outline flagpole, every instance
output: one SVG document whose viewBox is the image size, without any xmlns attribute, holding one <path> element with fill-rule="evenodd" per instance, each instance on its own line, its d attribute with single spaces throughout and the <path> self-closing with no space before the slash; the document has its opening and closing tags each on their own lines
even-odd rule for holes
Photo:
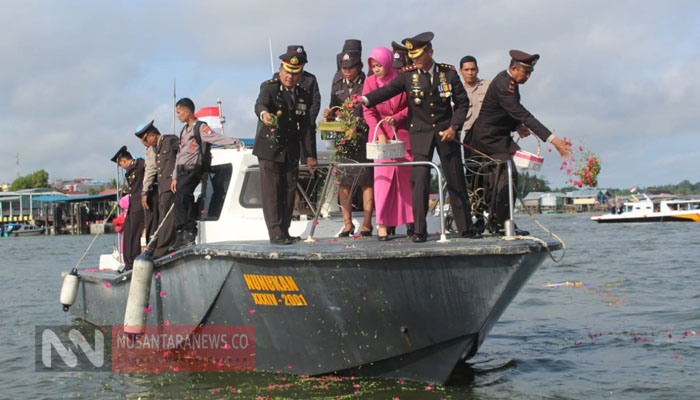
<svg viewBox="0 0 700 400">
<path fill-rule="evenodd" d="M 173 84 L 173 113 L 172 130 L 172 134 L 175 134 L 176 124 L 176 80 L 174 77 Z"/>
<path fill-rule="evenodd" d="M 219 113 L 219 119 L 220 119 L 222 135 L 224 135 L 224 131 L 225 115 L 224 117 L 222 113 L 222 109 L 221 105 L 222 103 L 220 99 L 221 98 L 217 98 L 217 101 Z"/>
<path fill-rule="evenodd" d="M 269 50 L 271 66 L 271 72 L 273 76 L 275 72 L 274 67 L 274 63 L 273 59 L 272 48 L 271 39 L 268 39 L 269 45 Z"/>
</svg>

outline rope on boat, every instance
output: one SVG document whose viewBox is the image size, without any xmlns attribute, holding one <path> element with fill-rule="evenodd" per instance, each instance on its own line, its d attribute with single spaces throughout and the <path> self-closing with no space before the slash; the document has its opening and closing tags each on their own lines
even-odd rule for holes
<svg viewBox="0 0 700 400">
<path fill-rule="evenodd" d="M 553 262 L 557 263 L 561 262 L 564 258 L 566 253 L 566 247 L 565 243 L 559 236 L 552 232 L 539 222 L 535 216 L 531 212 L 526 206 L 525 209 L 530 217 L 538 226 L 557 240 L 562 246 L 562 252 L 561 256 L 557 259 L 553 254 L 546 241 L 533 236 L 520 236 L 518 235 L 510 237 L 504 237 L 503 240 L 516 240 L 527 239 L 532 240 L 542 245 L 549 255 Z M 521 192 L 518 193 L 522 200 L 523 197 Z"/>
<path fill-rule="evenodd" d="M 566 247 L 565 243 L 559 236 L 552 232 L 539 222 L 536 217 L 532 214 L 528 208 L 525 208 L 529 216 L 538 226 L 557 240 L 562 246 L 562 255 L 557 259 L 553 254 L 546 241 L 533 236 L 522 236 L 518 235 L 507 237 L 503 237 L 503 240 L 531 240 L 541 244 L 548 253 L 550 257 L 555 263 L 559 263 L 564 259 L 566 252 Z M 465 143 L 457 142 L 466 148 L 476 153 L 488 161 L 479 161 L 477 157 L 471 158 L 472 163 L 479 164 L 479 168 L 475 171 L 470 171 L 476 175 L 486 175 L 482 172 L 489 164 L 501 162 Z M 478 192 L 481 189 L 477 189 L 470 193 L 470 200 L 474 199 L 471 204 L 472 208 L 472 213 L 475 214 L 478 210 L 480 205 L 484 205 L 484 195 Z M 517 187 L 513 187 L 514 191 L 523 199 L 522 192 L 517 190 Z"/>
<path fill-rule="evenodd" d="M 100 232 L 96 233 L 89 245 L 79 260 L 77 264 L 73 267 L 73 272 L 77 272 L 77 269 L 84 259 L 97 238 L 100 234 L 104 232 L 104 229 L 103 232 Z M 115 202 L 112 208 L 107 216 L 104 220 L 107 221 L 118 206 L 118 202 Z"/>
</svg>

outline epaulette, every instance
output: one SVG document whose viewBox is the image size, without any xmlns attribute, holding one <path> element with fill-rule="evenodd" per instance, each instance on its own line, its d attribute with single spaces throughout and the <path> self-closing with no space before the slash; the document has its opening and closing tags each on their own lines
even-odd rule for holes
<svg viewBox="0 0 700 400">
<path fill-rule="evenodd" d="M 417 69 L 417 66 L 414 64 L 410 65 L 408 65 L 401 68 L 400 72 L 406 72 L 413 71 Z"/>
<path fill-rule="evenodd" d="M 448 64 L 440 63 L 436 64 L 441 68 L 448 71 L 454 71 L 456 70 L 455 66 Z"/>
<path fill-rule="evenodd" d="M 269 80 L 268 80 L 263 83 L 275 83 L 279 82 L 279 78 L 274 78 Z"/>
</svg>

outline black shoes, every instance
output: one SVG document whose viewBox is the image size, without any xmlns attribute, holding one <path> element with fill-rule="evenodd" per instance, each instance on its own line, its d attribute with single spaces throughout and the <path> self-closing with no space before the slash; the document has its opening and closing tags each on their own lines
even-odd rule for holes
<svg viewBox="0 0 700 400">
<path fill-rule="evenodd" d="M 287 237 L 283 235 L 279 235 L 272 238 L 270 239 L 270 243 L 273 245 L 288 245 L 293 243 L 292 239 Z"/>
<path fill-rule="evenodd" d="M 348 237 L 354 233 L 355 228 L 354 224 L 351 224 L 351 229 L 347 231 L 343 231 L 337 235 L 339 236 L 337 237 Z"/>
<path fill-rule="evenodd" d="M 295 236 L 293 237 L 287 234 L 286 236 L 288 240 L 292 242 L 293 243 L 302 241 L 302 238 L 298 236 Z"/>
<path fill-rule="evenodd" d="M 422 243 L 427 241 L 427 234 L 414 234 L 412 237 L 412 241 L 415 243 Z"/>
<path fill-rule="evenodd" d="M 407 225 L 406 223 L 407 230 L 407 234 L 405 234 L 409 237 L 411 237 L 414 235 L 415 231 L 415 227 L 414 223 L 408 223 Z"/>
<path fill-rule="evenodd" d="M 177 230 L 175 239 L 173 243 L 168 250 L 169 252 L 173 252 L 178 250 L 184 247 L 190 246 L 195 244 L 197 235 L 197 229 L 195 228 L 192 230 Z"/>
<path fill-rule="evenodd" d="M 371 237 L 372 235 L 372 229 L 368 230 L 370 231 L 361 231 L 360 234 L 363 237 Z"/>
<path fill-rule="evenodd" d="M 387 234 L 390 235 L 395 235 L 395 228 L 397 227 L 391 226 L 390 226 L 386 228 L 387 230 Z"/>
<path fill-rule="evenodd" d="M 461 236 L 464 238 L 479 238 L 481 237 L 481 233 L 476 229 L 475 228 L 471 228 L 461 233 Z"/>
</svg>

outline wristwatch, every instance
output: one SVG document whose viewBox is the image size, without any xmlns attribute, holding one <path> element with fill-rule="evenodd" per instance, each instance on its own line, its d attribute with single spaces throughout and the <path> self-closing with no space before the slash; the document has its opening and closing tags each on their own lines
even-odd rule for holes
<svg viewBox="0 0 700 400">
<path fill-rule="evenodd" d="M 459 132 L 459 125 L 457 124 L 453 124 L 452 127 L 455 131 L 455 132 Z"/>
</svg>

